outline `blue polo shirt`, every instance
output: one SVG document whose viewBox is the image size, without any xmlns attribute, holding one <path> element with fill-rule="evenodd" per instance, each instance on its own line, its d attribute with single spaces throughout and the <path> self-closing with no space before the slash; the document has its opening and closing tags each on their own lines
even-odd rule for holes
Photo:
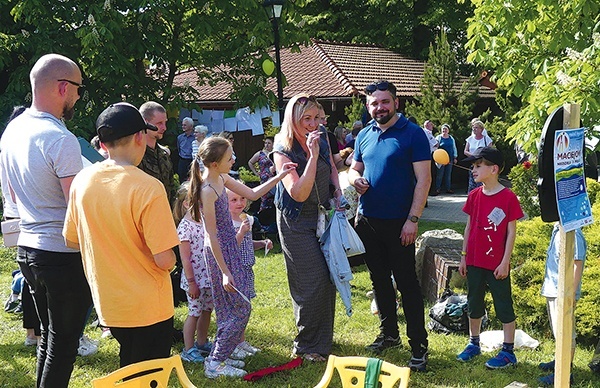
<svg viewBox="0 0 600 388">
<path fill-rule="evenodd" d="M 355 143 L 354 159 L 364 164 L 363 177 L 369 182 L 370 186 L 366 193 L 360 196 L 359 212 L 365 216 L 386 219 L 399 219 L 407 217 L 412 203 L 415 184 L 415 177 L 412 162 L 431 160 L 429 142 L 423 130 L 417 125 L 409 121 L 402 114 L 395 124 L 384 132 L 379 127 L 374 119 L 359 133 Z"/>
</svg>

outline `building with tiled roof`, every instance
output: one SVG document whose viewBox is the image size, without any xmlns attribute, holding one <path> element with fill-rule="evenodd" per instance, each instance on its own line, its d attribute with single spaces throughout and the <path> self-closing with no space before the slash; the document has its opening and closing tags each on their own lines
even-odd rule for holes
<svg viewBox="0 0 600 388">
<path fill-rule="evenodd" d="M 402 106 L 420 92 L 420 84 L 423 77 L 425 62 L 409 58 L 375 45 L 330 42 L 314 40 L 310 47 L 302 47 L 298 53 L 288 48 L 281 48 L 281 67 L 287 81 L 283 91 L 285 101 L 298 93 L 303 92 L 316 96 L 324 105 L 326 110 L 333 115 L 340 110 L 343 116 L 343 109 L 339 110 L 338 103 L 346 106 L 350 103 L 352 96 L 363 94 L 364 86 L 378 79 L 385 79 L 395 83 Z M 194 86 L 200 97 L 197 102 L 201 107 L 215 109 L 231 108 L 234 102 L 229 99 L 232 89 L 230 85 L 224 82 L 220 82 L 213 86 L 199 83 L 194 69 L 178 72 L 174 81 L 176 85 L 188 84 Z M 478 91 L 480 99 L 494 100 L 494 91 L 486 86 L 479 86 Z M 277 88 L 275 75 L 267 80 L 267 88 L 276 93 Z"/>
</svg>

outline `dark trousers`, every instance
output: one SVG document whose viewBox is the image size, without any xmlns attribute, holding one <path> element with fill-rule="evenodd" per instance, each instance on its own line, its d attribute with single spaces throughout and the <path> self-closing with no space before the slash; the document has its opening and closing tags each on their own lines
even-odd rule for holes
<svg viewBox="0 0 600 388">
<path fill-rule="evenodd" d="M 172 344 L 173 317 L 163 321 L 149 326 L 128 328 L 110 327 L 112 336 L 120 343 L 120 367 L 122 367 L 142 361 L 169 357 Z"/>
<path fill-rule="evenodd" d="M 87 311 L 92 302 L 90 290 L 84 274 L 81 256 L 79 253 L 68 253 L 52 252 L 31 248 L 19 246 L 17 260 L 24 276 L 30 286 L 35 306 L 41 325 L 41 340 L 38 346 L 37 361 L 37 387 L 59 388 L 68 386 L 69 381 L 77 353 L 80 334 L 84 325 Z"/>
<path fill-rule="evenodd" d="M 420 286 L 415 271 L 415 245 L 402 246 L 400 236 L 405 219 L 382 219 L 361 217 L 356 230 L 366 247 L 365 262 L 369 270 L 379 310 L 380 330 L 382 334 L 396 338 L 399 334 L 396 309 L 396 296 L 391 277 L 393 275 L 401 295 L 403 308 L 407 327 L 407 335 L 413 352 L 419 351 L 422 346 L 428 347 L 427 335 L 424 319 L 424 304 Z"/>
<path fill-rule="evenodd" d="M 40 336 L 41 334 L 40 323 L 35 307 L 32 295 L 31 294 L 29 285 L 26 280 L 23 288 L 21 296 L 23 313 L 23 328 L 28 329 L 33 329 L 36 336 Z"/>
<path fill-rule="evenodd" d="M 179 182 L 182 183 L 187 180 L 188 180 L 192 159 L 180 158 L 178 163 L 178 167 L 177 172 L 179 176 Z"/>
</svg>

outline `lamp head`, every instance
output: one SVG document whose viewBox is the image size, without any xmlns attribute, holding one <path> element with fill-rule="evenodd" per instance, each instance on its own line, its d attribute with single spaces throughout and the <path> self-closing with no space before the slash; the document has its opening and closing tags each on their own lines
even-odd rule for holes
<svg viewBox="0 0 600 388">
<path fill-rule="evenodd" d="M 269 20 L 275 20 L 273 19 L 279 20 L 281 16 L 282 9 L 285 2 L 285 0 L 264 0 L 263 5 L 266 11 L 269 18 Z"/>
</svg>

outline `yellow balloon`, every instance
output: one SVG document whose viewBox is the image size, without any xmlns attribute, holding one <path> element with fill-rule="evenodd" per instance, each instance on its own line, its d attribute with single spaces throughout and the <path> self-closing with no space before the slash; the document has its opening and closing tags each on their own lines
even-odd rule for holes
<svg viewBox="0 0 600 388">
<path fill-rule="evenodd" d="M 274 62 L 270 59 L 265 59 L 262 64 L 262 68 L 266 75 L 269 76 L 272 74 L 275 68 L 275 66 Z"/>
<path fill-rule="evenodd" d="M 433 154 L 433 158 L 435 162 L 441 164 L 441 165 L 445 165 L 449 164 L 450 160 L 449 155 L 444 149 L 437 149 Z"/>
</svg>

